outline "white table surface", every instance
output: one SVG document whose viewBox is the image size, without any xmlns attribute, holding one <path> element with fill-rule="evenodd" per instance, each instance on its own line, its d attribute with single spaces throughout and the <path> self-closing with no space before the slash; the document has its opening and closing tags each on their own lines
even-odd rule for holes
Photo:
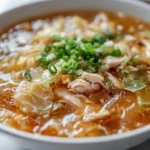
<svg viewBox="0 0 150 150">
<path fill-rule="evenodd" d="M 38 0 L 0 0 L 0 13 L 10 8 L 12 8 L 16 6 L 26 4 L 24 3 L 29 3 L 35 1 L 40 1 Z M 0 150 L 28 150 L 20 147 L 12 141 L 9 139 L 5 137 L 6 136 L 0 134 Z M 135 147 L 130 149 L 131 150 L 150 150 L 150 140 L 147 141 Z"/>
</svg>

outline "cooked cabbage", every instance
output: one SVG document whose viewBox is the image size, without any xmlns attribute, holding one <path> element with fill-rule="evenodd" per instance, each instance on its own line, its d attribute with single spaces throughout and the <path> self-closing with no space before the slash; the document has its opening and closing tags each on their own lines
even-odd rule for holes
<svg viewBox="0 0 150 150">
<path fill-rule="evenodd" d="M 52 101 L 54 97 L 54 95 L 50 87 L 46 87 L 40 82 L 34 82 L 30 83 L 30 82 L 23 81 L 16 89 L 15 93 L 14 94 L 14 102 L 15 106 L 19 107 L 21 111 L 22 111 L 27 114 L 42 114 L 50 111 L 52 107 L 53 103 Z"/>
</svg>

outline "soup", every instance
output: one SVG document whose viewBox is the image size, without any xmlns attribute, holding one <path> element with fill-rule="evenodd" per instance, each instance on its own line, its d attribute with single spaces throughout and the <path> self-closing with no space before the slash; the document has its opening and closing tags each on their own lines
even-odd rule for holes
<svg viewBox="0 0 150 150">
<path fill-rule="evenodd" d="M 95 11 L 78 10 L 72 11 L 54 13 L 43 17 L 36 18 L 17 24 L 1 34 L 0 43 L 0 123 L 13 128 L 35 134 L 42 135 L 65 137 L 87 137 L 102 136 L 114 134 L 119 134 L 142 127 L 150 123 L 150 96 L 149 92 L 150 88 L 150 25 L 144 21 L 131 17 L 119 12 L 118 13 Z"/>
</svg>

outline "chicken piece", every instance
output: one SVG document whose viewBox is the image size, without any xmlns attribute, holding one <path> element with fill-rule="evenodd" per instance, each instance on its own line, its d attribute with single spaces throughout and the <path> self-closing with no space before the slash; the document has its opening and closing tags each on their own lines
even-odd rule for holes
<svg viewBox="0 0 150 150">
<path fill-rule="evenodd" d="M 74 108 L 75 109 L 81 109 L 79 108 L 83 109 L 86 104 L 93 104 L 86 96 L 79 94 L 74 94 L 70 92 L 66 89 L 62 88 L 58 88 L 54 90 L 54 94 L 55 93 L 57 97 L 61 99 L 60 101 L 64 103 L 68 104 Z"/>
<path fill-rule="evenodd" d="M 144 65 L 139 65 L 138 68 L 137 68 L 133 66 L 122 66 L 124 65 L 120 66 L 119 65 L 118 69 L 122 70 L 127 73 L 134 72 L 135 72 L 141 69 L 146 69 L 148 67 Z"/>
<path fill-rule="evenodd" d="M 70 105 L 75 109 L 82 107 L 82 102 L 80 98 L 76 95 L 72 93 L 67 90 L 62 88 L 58 88 L 57 90 L 56 88 L 54 92 L 58 97 L 59 98 L 63 100 L 61 101 Z"/>
<path fill-rule="evenodd" d="M 104 84 L 103 83 L 104 79 L 101 75 L 97 74 L 87 73 L 83 73 L 80 78 L 83 79 L 88 82 L 92 84 L 91 85 L 93 90 L 97 90 L 101 87 L 98 85 L 100 85 L 106 88 Z"/>
<path fill-rule="evenodd" d="M 138 71 L 138 68 L 132 66 L 128 66 L 127 70 L 129 71 L 127 72 L 134 72 Z"/>
<path fill-rule="evenodd" d="M 106 117 L 111 114 L 106 110 L 103 111 L 100 111 L 96 113 L 97 112 L 94 112 L 87 114 L 83 116 L 83 121 L 88 122 L 97 120 L 102 119 L 105 117 Z"/>
<path fill-rule="evenodd" d="M 128 41 L 125 40 L 127 39 L 122 39 L 124 40 L 120 41 L 114 45 L 120 49 L 121 53 L 123 56 L 126 55 L 131 55 L 130 47 L 128 45 Z"/>
<path fill-rule="evenodd" d="M 90 84 L 91 83 L 89 83 L 86 81 L 82 79 L 77 79 L 73 81 L 68 84 L 68 87 L 71 92 L 78 93 L 83 93 L 87 94 L 92 92 L 92 88 Z"/>
<path fill-rule="evenodd" d="M 76 93 L 89 94 L 95 91 L 99 90 L 101 85 L 106 88 L 104 84 L 103 83 L 103 79 L 104 81 L 103 77 L 97 74 L 83 73 L 80 78 L 73 81 L 68 84 L 68 87 L 70 91 Z"/>
<path fill-rule="evenodd" d="M 42 84 L 39 82 L 31 82 L 33 83 L 26 82 L 22 82 L 16 89 L 15 93 L 14 94 L 14 102 L 15 106 L 20 108 L 20 110 L 27 114 L 35 115 L 38 114 L 45 113 L 50 111 L 53 105 L 53 103 L 52 101 L 54 97 L 54 95 L 50 87 L 46 87 Z"/>
<path fill-rule="evenodd" d="M 122 83 L 121 82 L 121 81 L 111 74 L 107 72 L 106 74 L 108 78 L 113 84 L 116 88 L 122 89 L 123 87 Z"/>
<path fill-rule="evenodd" d="M 112 68 L 117 67 L 123 63 L 127 61 L 128 61 L 128 56 L 126 55 L 120 58 L 109 56 L 104 59 L 104 63 L 109 66 L 108 67 L 108 68 Z"/>
</svg>

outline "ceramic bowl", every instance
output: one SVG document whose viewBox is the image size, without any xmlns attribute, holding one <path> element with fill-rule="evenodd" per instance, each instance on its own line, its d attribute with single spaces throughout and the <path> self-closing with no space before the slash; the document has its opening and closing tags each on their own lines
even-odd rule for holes
<svg viewBox="0 0 150 150">
<path fill-rule="evenodd" d="M 88 138 L 75 138 L 77 139 L 69 138 L 64 138 L 44 136 L 35 135 L 16 130 L 5 126 L 0 123 L 0 135 L 5 134 L 15 142 L 19 144 L 24 147 L 35 150 L 124 150 L 133 146 L 139 144 L 150 137 L 150 125 L 126 133 L 107 136 L 96 137 Z M 142 18 L 143 20 L 150 21 L 150 7 L 148 4 L 133 0 L 51 0 L 45 1 L 37 2 L 18 7 L 3 13 L 4 14 L 0 14 L 0 31 L 7 27 L 20 21 L 26 19 L 36 16 L 47 14 L 56 11 L 74 9 L 95 9 L 113 11 L 118 11 L 134 16 Z"/>
</svg>

